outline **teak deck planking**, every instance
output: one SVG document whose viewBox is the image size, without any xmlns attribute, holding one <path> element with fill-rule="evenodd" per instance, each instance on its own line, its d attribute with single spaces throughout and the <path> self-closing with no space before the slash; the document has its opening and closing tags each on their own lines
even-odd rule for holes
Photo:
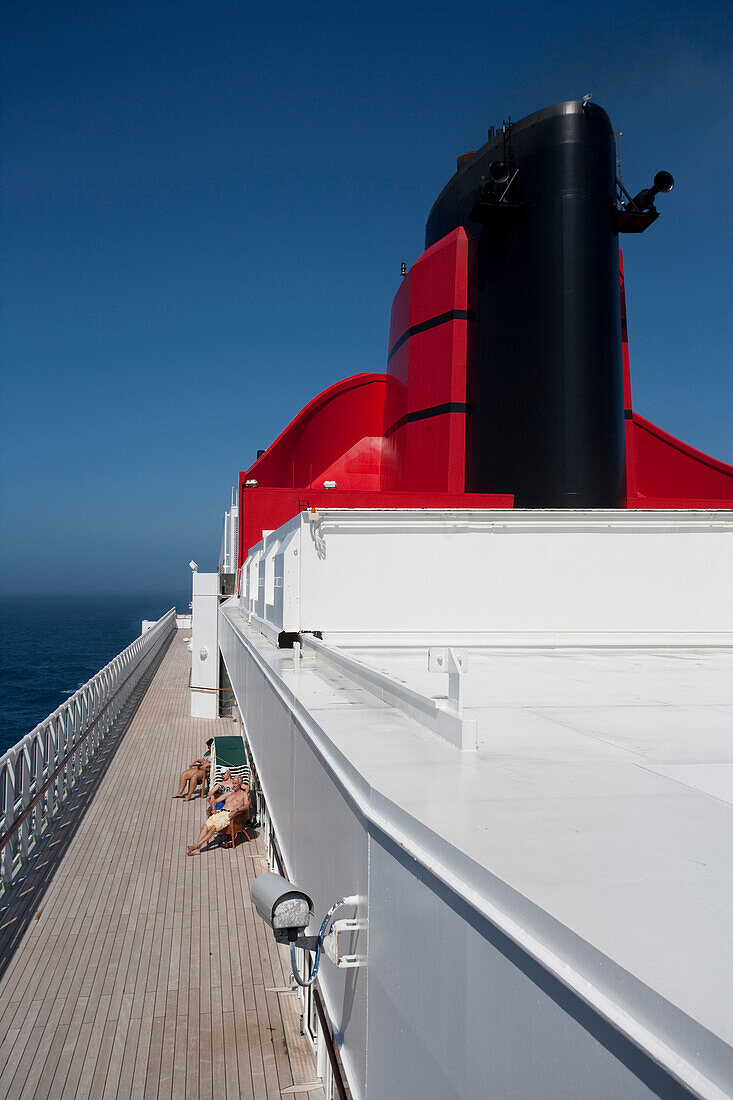
<svg viewBox="0 0 733 1100">
<path fill-rule="evenodd" d="M 207 721 L 189 717 L 188 654 L 179 630 L 120 733 L 111 735 L 78 787 L 79 810 L 72 805 L 60 817 L 33 856 L 24 880 L 14 887 L 0 911 L 0 956 L 5 960 L 0 986 L 0 1095 L 11 1100 L 183 1097 L 199 1100 L 268 1100 L 297 1083 L 306 1086 L 315 1080 L 315 1062 L 298 1026 L 295 993 L 272 992 L 289 985 L 289 964 L 250 905 L 251 879 L 266 867 L 262 842 L 240 843 L 233 851 L 216 848 L 186 858 L 186 844 L 194 842 L 204 816 L 204 803 L 198 795 L 189 803 L 171 799 L 180 772 L 201 752 L 208 736 L 241 731 L 230 719 Z M 323 1100 L 322 1089 L 299 1093 Z"/>
</svg>

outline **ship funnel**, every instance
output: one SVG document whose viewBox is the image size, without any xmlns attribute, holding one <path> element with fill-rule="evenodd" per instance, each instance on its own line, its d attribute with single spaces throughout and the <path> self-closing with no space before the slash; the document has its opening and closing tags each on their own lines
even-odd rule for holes
<svg viewBox="0 0 733 1100">
<path fill-rule="evenodd" d="M 656 195 L 660 193 L 668 193 L 672 191 L 674 187 L 674 179 L 670 172 L 665 171 L 661 171 L 656 173 L 652 187 L 641 191 L 632 199 L 632 204 L 637 208 L 638 212 L 643 213 L 653 207 Z"/>
</svg>

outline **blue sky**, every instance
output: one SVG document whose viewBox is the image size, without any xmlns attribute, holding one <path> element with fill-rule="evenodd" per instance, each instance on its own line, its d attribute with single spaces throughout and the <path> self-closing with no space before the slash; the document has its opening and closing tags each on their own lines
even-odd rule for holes
<svg viewBox="0 0 733 1100">
<path fill-rule="evenodd" d="M 169 590 L 187 582 L 188 559 L 216 568 L 222 515 L 234 480 L 309 398 L 336 379 L 358 371 L 384 369 L 390 304 L 399 282 L 399 267 L 420 255 L 427 212 L 462 152 L 481 145 L 489 125 L 589 91 L 623 132 L 623 175 L 633 193 L 663 167 L 676 175 L 676 190 L 659 202 L 663 217 L 643 236 L 626 238 L 625 251 L 634 406 L 639 412 L 700 449 L 733 463 L 730 303 L 731 59 L 730 17 L 724 4 L 604 5 L 518 3 L 296 4 L 29 1 L 10 5 L 3 35 L 2 421 L 3 590 Z"/>
</svg>

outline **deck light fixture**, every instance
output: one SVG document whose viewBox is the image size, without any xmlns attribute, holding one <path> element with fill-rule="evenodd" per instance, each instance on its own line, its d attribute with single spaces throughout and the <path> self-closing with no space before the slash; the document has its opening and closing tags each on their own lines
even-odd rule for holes
<svg viewBox="0 0 733 1100">
<path fill-rule="evenodd" d="M 304 987 L 312 985 L 318 973 L 323 943 L 331 918 L 338 908 L 344 905 L 358 906 L 360 899 L 358 895 L 345 896 L 332 905 L 323 920 L 317 936 L 308 936 L 304 934 L 313 914 L 313 904 L 310 897 L 285 878 L 272 872 L 266 872 L 256 877 L 251 888 L 251 899 L 258 914 L 271 928 L 277 942 L 289 945 L 293 976 L 299 986 Z M 295 947 L 316 952 L 310 977 L 306 980 L 302 979 L 298 970 L 295 953 Z"/>
</svg>

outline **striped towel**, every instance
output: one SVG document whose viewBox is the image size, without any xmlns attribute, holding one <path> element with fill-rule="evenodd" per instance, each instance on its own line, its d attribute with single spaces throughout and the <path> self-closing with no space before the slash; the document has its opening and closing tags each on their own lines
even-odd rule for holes
<svg viewBox="0 0 733 1100">
<path fill-rule="evenodd" d="M 212 749 L 211 782 L 212 786 L 221 779 L 224 771 L 229 770 L 233 776 L 237 775 L 241 777 L 243 783 L 250 783 L 250 769 L 244 742 L 242 736 L 222 736 L 214 738 Z"/>
</svg>

